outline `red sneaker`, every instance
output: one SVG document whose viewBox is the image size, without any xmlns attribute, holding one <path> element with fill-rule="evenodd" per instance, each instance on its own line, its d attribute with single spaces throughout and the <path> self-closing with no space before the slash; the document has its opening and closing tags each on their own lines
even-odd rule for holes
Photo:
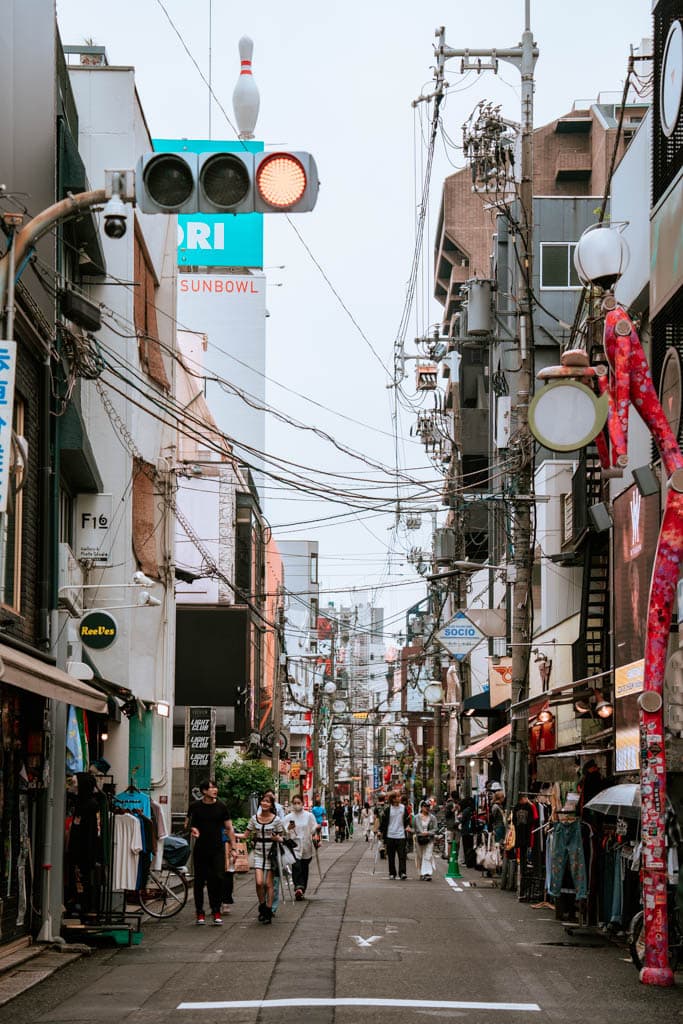
<svg viewBox="0 0 683 1024">
<path fill-rule="evenodd" d="M 220 914 L 215 912 L 212 916 L 214 925 L 219 926 L 223 924 L 222 918 Z"/>
<path fill-rule="evenodd" d="M 196 924 L 199 925 L 205 925 L 205 917 L 204 913 L 198 913 L 196 916 Z"/>
<path fill-rule="evenodd" d="M 295 898 L 298 902 L 299 901 L 303 900 L 304 896 L 304 892 L 301 888 L 297 888 L 295 891 Z"/>
</svg>

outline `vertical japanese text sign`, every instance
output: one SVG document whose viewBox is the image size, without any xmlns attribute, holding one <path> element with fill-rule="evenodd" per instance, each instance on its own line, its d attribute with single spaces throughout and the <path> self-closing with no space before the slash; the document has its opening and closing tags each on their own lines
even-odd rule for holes
<svg viewBox="0 0 683 1024">
<path fill-rule="evenodd" d="M 7 509 L 10 481 L 10 466 L 16 365 L 16 343 L 11 341 L 0 341 L 0 513 L 5 513 Z"/>
</svg>

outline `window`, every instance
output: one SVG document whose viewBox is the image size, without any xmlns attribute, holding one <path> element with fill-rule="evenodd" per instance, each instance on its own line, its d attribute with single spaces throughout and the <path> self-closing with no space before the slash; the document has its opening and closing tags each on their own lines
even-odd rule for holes
<svg viewBox="0 0 683 1024">
<path fill-rule="evenodd" d="M 540 285 L 542 289 L 557 289 L 580 288 L 581 284 L 573 260 L 576 243 L 563 243 L 541 243 L 541 264 Z"/>
<path fill-rule="evenodd" d="M 310 630 L 316 630 L 318 627 L 319 603 L 317 599 L 313 598 L 310 601 Z"/>
<path fill-rule="evenodd" d="M 59 522 L 58 526 L 59 538 L 59 542 L 68 544 L 73 549 L 73 540 L 74 504 L 73 499 L 69 492 L 62 486 L 59 493 Z"/>
<path fill-rule="evenodd" d="M 18 453 L 18 446 L 13 442 L 10 466 L 11 481 L 6 512 L 0 515 L 0 605 L 11 609 L 16 612 L 20 612 L 21 596 L 21 551 L 22 547 L 23 487 L 27 470 L 24 460 Z M 21 398 L 15 394 L 13 425 L 13 434 L 23 437 L 24 432 L 25 407 Z"/>
<path fill-rule="evenodd" d="M 310 583 L 316 585 L 318 584 L 318 553 L 311 553 L 310 558 Z"/>
</svg>

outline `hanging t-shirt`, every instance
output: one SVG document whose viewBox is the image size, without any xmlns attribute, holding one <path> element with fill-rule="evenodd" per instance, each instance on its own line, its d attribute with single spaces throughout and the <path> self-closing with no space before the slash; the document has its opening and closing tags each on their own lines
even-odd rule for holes
<svg viewBox="0 0 683 1024">
<path fill-rule="evenodd" d="M 232 818 L 230 812 L 225 804 L 218 800 L 214 803 L 205 803 L 202 799 L 190 805 L 187 816 L 190 828 L 197 828 L 200 836 L 195 840 L 194 853 L 200 855 L 214 853 L 222 848 L 222 830 L 224 821 Z"/>
<path fill-rule="evenodd" d="M 116 807 L 134 809 L 139 811 L 146 817 L 151 817 L 151 803 L 150 798 L 147 793 L 137 789 L 127 789 L 113 797 Z"/>
<path fill-rule="evenodd" d="M 115 815 L 114 827 L 115 831 L 114 843 L 113 890 L 135 890 L 137 885 L 139 862 L 139 855 L 143 848 L 140 821 L 133 815 L 127 814 Z"/>
</svg>

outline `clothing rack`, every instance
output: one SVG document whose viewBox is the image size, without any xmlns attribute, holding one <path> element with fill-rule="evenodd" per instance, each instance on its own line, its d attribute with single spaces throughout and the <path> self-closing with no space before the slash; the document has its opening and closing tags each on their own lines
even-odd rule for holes
<svg viewBox="0 0 683 1024">
<path fill-rule="evenodd" d="M 141 921 L 142 912 L 126 912 L 125 899 L 119 908 L 114 906 L 113 869 L 115 850 L 115 832 L 114 819 L 116 814 L 114 788 L 114 779 L 112 775 L 97 775 L 98 789 L 105 797 L 105 813 L 107 817 L 108 837 L 107 848 L 105 852 L 107 863 L 102 866 L 103 880 L 98 901 L 98 910 L 93 920 L 86 923 L 65 921 L 65 930 L 71 938 L 95 942 L 111 940 L 117 944 L 127 946 L 138 945 L 142 939 Z"/>
</svg>

